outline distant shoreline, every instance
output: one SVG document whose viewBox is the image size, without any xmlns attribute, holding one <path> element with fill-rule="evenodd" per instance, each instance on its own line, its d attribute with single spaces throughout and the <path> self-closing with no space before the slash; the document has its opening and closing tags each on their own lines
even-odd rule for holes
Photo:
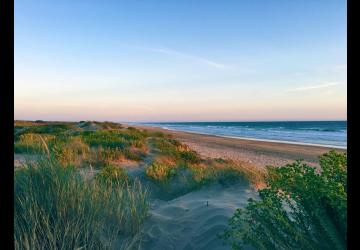
<svg viewBox="0 0 360 250">
<path fill-rule="evenodd" d="M 160 128 L 171 131 L 177 131 L 190 133 L 203 135 L 216 136 L 220 137 L 237 139 L 246 140 L 256 141 L 263 142 L 272 142 L 277 143 L 290 144 L 308 146 L 312 146 L 328 148 L 340 149 L 344 149 L 347 150 L 347 147 L 338 146 L 334 145 L 328 145 L 320 144 L 306 143 L 287 141 L 276 140 L 264 139 L 253 138 L 245 137 L 232 136 L 220 135 L 216 135 L 208 133 L 195 132 L 191 131 L 179 130 L 167 128 L 159 127 Z M 147 126 L 149 125 L 144 125 Z"/>
<path fill-rule="evenodd" d="M 245 137 L 235 136 L 219 135 L 201 132 L 197 132 L 184 130 L 170 129 L 172 128 L 163 127 L 154 125 L 142 124 L 133 124 L 137 126 L 154 127 L 159 128 L 170 131 L 174 131 L 183 132 L 202 135 L 215 136 L 220 137 L 237 139 L 254 141 L 265 142 L 269 142 L 287 144 L 297 145 L 306 146 L 311 146 L 322 147 L 332 149 L 340 149 L 347 150 L 347 146 L 330 145 L 302 142 L 289 141 L 281 140 L 275 140 L 267 139 L 255 138 Z"/>
<path fill-rule="evenodd" d="M 319 156 L 331 150 L 335 150 L 339 152 L 347 152 L 347 149 L 321 145 L 312 145 L 297 143 L 291 143 L 275 141 L 251 139 L 247 138 L 232 137 L 209 134 L 204 134 L 193 132 L 166 129 L 156 126 L 146 125 L 124 124 L 125 125 L 147 130 L 161 132 L 172 135 L 176 139 L 186 144 L 191 148 L 205 157 L 216 158 L 225 158 L 245 163 L 250 165 L 253 167 L 258 167 L 262 168 L 268 165 L 278 166 L 290 163 L 300 159 L 311 165 L 317 165 Z"/>
</svg>

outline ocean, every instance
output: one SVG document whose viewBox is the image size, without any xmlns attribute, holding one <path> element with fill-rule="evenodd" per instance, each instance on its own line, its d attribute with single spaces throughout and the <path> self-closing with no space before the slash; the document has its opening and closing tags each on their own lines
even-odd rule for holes
<svg viewBox="0 0 360 250">
<path fill-rule="evenodd" d="M 299 144 L 305 144 L 325 146 L 329 146 L 339 148 L 347 148 L 347 121 L 278 121 L 274 122 L 195 122 L 143 123 L 141 124 L 160 127 L 165 129 L 213 135 L 228 137 L 270 141 L 283 142 Z"/>
</svg>

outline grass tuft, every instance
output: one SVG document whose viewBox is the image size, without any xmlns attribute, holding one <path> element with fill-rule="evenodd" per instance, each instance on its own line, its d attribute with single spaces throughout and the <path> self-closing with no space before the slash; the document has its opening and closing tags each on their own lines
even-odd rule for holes
<svg viewBox="0 0 360 250">
<path fill-rule="evenodd" d="M 138 181 L 131 186 L 125 182 L 119 186 L 94 180 L 90 181 L 85 181 L 76 169 L 71 167 L 65 168 L 54 159 L 48 159 L 39 161 L 36 165 L 29 165 L 23 169 L 15 171 L 14 226 L 15 249 L 111 249 L 116 239 L 122 238 L 125 243 L 135 237 L 147 215 L 148 207 L 147 192 Z"/>
<path fill-rule="evenodd" d="M 110 165 L 109 165 L 105 167 L 96 175 L 96 179 L 99 181 L 107 183 L 109 182 L 112 183 L 116 183 L 120 184 L 127 183 L 129 180 L 129 178 L 126 171 L 123 168 Z"/>
</svg>

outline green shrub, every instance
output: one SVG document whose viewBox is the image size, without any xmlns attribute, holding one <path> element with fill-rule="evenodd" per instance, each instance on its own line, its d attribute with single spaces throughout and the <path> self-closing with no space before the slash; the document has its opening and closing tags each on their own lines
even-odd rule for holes
<svg viewBox="0 0 360 250">
<path fill-rule="evenodd" d="M 64 168 L 53 159 L 41 161 L 36 165 L 16 171 L 15 175 L 14 198 L 14 231 L 15 249 L 111 249 L 115 240 L 121 239 L 122 246 L 136 237 L 147 214 L 148 208 L 147 191 L 143 189 L 140 183 L 136 182 L 131 186 L 126 183 L 114 186 L 110 183 L 99 182 L 94 180 L 86 182 L 77 171 L 70 167 Z"/>
<path fill-rule="evenodd" d="M 279 168 L 268 168 L 267 188 L 259 191 L 260 201 L 250 200 L 248 206 L 244 209 L 238 209 L 229 222 L 229 227 L 222 236 L 235 250 L 250 245 L 258 249 L 346 249 L 347 219 L 347 173 L 346 154 L 342 154 L 332 151 L 320 157 L 320 170 L 309 166 L 298 161 Z"/>
</svg>

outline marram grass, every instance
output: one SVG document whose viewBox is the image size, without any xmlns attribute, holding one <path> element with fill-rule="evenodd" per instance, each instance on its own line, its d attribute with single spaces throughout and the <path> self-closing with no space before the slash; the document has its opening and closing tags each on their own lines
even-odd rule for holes
<svg viewBox="0 0 360 250">
<path fill-rule="evenodd" d="M 69 167 L 64 167 L 53 159 L 43 159 L 35 165 L 30 165 L 15 172 L 14 223 L 15 227 L 14 236 L 16 249 L 110 249 L 118 239 L 122 239 L 121 247 L 126 248 L 126 242 L 132 242 L 136 238 L 143 222 L 147 216 L 148 207 L 147 196 L 147 190 L 143 188 L 139 182 L 130 183 L 126 182 L 118 183 L 104 182 L 98 181 L 96 177 L 90 181 L 85 181 L 76 169 Z"/>
</svg>

